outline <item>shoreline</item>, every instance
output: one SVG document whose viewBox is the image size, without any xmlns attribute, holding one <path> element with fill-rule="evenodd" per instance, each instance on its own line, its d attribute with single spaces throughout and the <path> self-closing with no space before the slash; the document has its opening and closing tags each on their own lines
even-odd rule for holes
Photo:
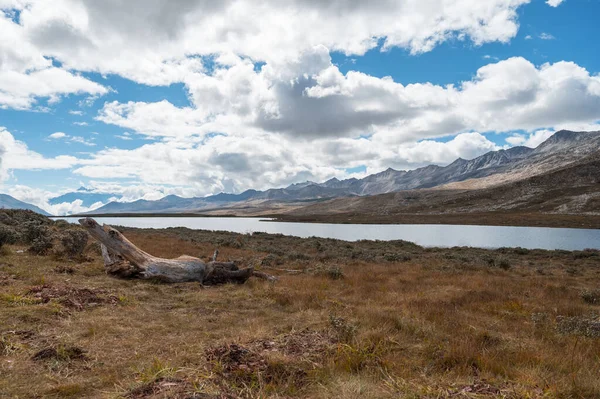
<svg viewBox="0 0 600 399">
<path fill-rule="evenodd" d="M 600 229 L 600 215 L 574 215 L 540 214 L 498 213 L 474 213 L 470 214 L 411 214 L 377 215 L 344 214 L 326 215 L 312 215 L 300 216 L 282 215 L 272 216 L 279 222 L 313 223 L 348 224 L 362 224 L 366 225 L 375 224 L 386 225 L 390 224 L 405 225 L 409 224 L 420 225 L 456 225 L 479 226 L 520 227 L 561 228 L 584 229 Z"/>
<path fill-rule="evenodd" d="M 370 215 L 351 213 L 345 213 L 322 215 L 295 215 L 283 214 L 235 215 L 231 214 L 223 215 L 188 213 L 167 214 L 151 213 L 99 214 L 60 216 L 51 217 L 56 219 L 65 218 L 98 217 L 123 218 L 255 218 L 274 219 L 269 222 L 310 223 L 347 224 L 359 224 L 404 225 L 408 224 L 423 225 L 454 225 L 487 226 L 533 227 L 550 228 L 600 229 L 600 215 L 575 215 L 532 213 L 485 212 L 481 213 L 427 214 L 404 214 L 382 215 Z"/>
</svg>

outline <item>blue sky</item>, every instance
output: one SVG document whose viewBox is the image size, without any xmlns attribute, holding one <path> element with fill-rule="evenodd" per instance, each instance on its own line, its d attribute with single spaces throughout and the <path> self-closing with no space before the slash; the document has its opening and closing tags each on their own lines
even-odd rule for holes
<svg viewBox="0 0 600 399">
<path fill-rule="evenodd" d="M 85 185 L 97 192 L 118 194 L 124 201 L 159 198 L 168 194 L 195 196 L 283 186 L 306 180 L 358 177 L 390 168 L 405 169 L 452 162 L 457 157 L 472 158 L 488 151 L 515 145 L 535 146 L 559 129 L 596 130 L 600 115 L 600 58 L 597 51 L 599 0 L 480 0 L 382 1 L 371 5 L 342 0 L 329 8 L 304 0 L 291 0 L 286 8 L 274 0 L 209 2 L 192 0 L 177 8 L 162 0 L 148 4 L 138 0 L 109 5 L 85 1 L 58 0 L 51 6 L 42 1 L 0 0 L 0 109 L 0 191 L 57 213 L 88 210 L 78 202 L 49 206 L 48 199 Z"/>
</svg>

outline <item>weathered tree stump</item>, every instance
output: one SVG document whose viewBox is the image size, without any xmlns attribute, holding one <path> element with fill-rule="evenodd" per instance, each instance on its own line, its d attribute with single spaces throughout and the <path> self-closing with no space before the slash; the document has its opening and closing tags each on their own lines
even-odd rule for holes
<svg viewBox="0 0 600 399">
<path fill-rule="evenodd" d="M 255 272 L 252 267 L 241 269 L 233 262 L 217 262 L 218 250 L 216 250 L 210 262 L 204 263 L 201 259 L 184 255 L 175 259 L 164 259 L 153 256 L 139 249 L 117 230 L 108 225 L 100 226 L 93 218 L 85 218 L 78 221 L 86 229 L 91 236 L 100 242 L 106 271 L 110 275 L 123 278 L 157 279 L 169 283 L 175 283 L 196 281 L 206 285 L 212 285 L 228 283 L 244 283 L 252 276 L 275 282 L 276 277 L 260 272 Z"/>
</svg>

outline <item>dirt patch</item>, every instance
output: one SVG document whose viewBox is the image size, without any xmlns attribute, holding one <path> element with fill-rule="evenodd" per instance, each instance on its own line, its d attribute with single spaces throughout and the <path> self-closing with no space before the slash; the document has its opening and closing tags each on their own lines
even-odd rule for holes
<svg viewBox="0 0 600 399">
<path fill-rule="evenodd" d="M 160 378 L 155 381 L 143 385 L 130 391 L 130 392 L 124 395 L 125 398 L 130 399 L 160 399 L 158 398 L 181 399 L 233 399 L 233 397 L 224 395 L 214 395 L 196 392 L 192 385 L 188 382 L 180 379 L 172 378 Z"/>
<path fill-rule="evenodd" d="M 53 360 L 65 361 L 78 360 L 87 360 L 86 351 L 81 348 L 74 346 L 60 346 L 56 347 L 51 347 L 45 348 L 37 352 L 32 356 L 32 360 L 36 361 Z"/>
<path fill-rule="evenodd" d="M 237 385 L 241 386 L 256 385 L 256 383 L 279 387 L 280 392 L 296 392 L 305 388 L 308 384 L 311 373 L 323 367 L 323 362 L 326 356 L 331 350 L 334 340 L 328 333 L 309 330 L 304 330 L 283 335 L 273 339 L 267 339 L 255 340 L 245 344 L 234 343 L 217 346 L 206 351 L 206 359 L 212 367 L 212 371 L 221 378 L 217 383 L 226 393 L 229 389 Z"/>
<path fill-rule="evenodd" d="M 451 393 L 449 397 L 473 397 L 473 394 L 477 396 L 481 395 L 485 397 L 494 397 L 500 394 L 501 390 L 497 387 L 496 387 L 484 382 L 477 382 L 463 387 L 458 390 Z"/>
<path fill-rule="evenodd" d="M 4 272 L 0 272 L 0 286 L 7 286 L 13 284 L 16 280 L 15 276 Z"/>
<path fill-rule="evenodd" d="M 233 343 L 211 348 L 206 353 L 207 361 L 217 361 L 222 365 L 224 372 L 234 372 L 238 370 L 264 370 L 267 366 L 266 355 L 277 353 L 300 360 L 307 360 L 316 361 L 325 356 L 336 340 L 327 332 L 321 332 L 307 329 L 299 332 L 285 334 L 273 340 L 265 339 L 252 341 L 244 345 Z"/>
<path fill-rule="evenodd" d="M 69 309 L 80 311 L 106 304 L 115 304 L 119 301 L 116 296 L 108 294 L 106 291 L 100 289 L 82 288 L 77 288 L 65 286 L 51 286 L 47 284 L 33 287 L 29 290 L 28 295 L 40 299 L 42 303 L 47 303 L 53 299 Z"/>
</svg>

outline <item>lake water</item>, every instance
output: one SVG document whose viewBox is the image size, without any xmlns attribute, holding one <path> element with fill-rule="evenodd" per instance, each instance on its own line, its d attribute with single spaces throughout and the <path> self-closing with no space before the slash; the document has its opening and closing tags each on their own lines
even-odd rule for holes
<svg viewBox="0 0 600 399">
<path fill-rule="evenodd" d="M 120 218 L 100 217 L 96 221 L 102 224 L 117 225 L 142 228 L 155 228 L 184 227 L 195 229 L 243 233 L 262 232 L 303 237 L 316 237 L 340 239 L 348 241 L 367 240 L 406 240 L 428 247 L 442 247 L 465 246 L 485 248 L 512 247 L 521 247 L 531 249 L 545 249 L 582 250 L 588 248 L 600 249 L 600 230 L 524 227 L 469 226 L 463 225 L 374 225 L 270 222 L 260 218 L 241 218 L 213 217 L 209 218 L 197 217 L 124 217 Z M 63 218 L 76 224 L 78 218 Z"/>
</svg>

